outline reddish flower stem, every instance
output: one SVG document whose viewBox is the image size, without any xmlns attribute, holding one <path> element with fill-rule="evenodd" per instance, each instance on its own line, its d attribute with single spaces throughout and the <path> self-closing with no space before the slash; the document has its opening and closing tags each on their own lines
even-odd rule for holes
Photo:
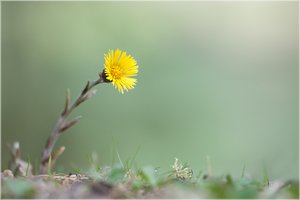
<svg viewBox="0 0 300 200">
<path fill-rule="evenodd" d="M 61 133 L 69 128 L 78 122 L 80 118 L 80 116 L 79 116 L 73 120 L 69 121 L 67 121 L 67 119 L 71 112 L 76 108 L 83 102 L 87 100 L 92 97 L 95 93 L 95 90 L 90 91 L 93 87 L 101 83 L 105 82 L 102 75 L 100 75 L 99 78 L 91 83 L 90 84 L 89 80 L 82 92 L 79 96 L 73 103 L 72 105 L 68 105 L 70 104 L 70 98 L 69 89 L 67 92 L 67 96 L 65 108 L 58 120 L 47 141 L 43 151 L 39 167 L 39 174 L 43 174 L 47 173 L 48 167 L 52 167 L 48 165 L 49 159 L 53 154 L 53 149 Z"/>
</svg>

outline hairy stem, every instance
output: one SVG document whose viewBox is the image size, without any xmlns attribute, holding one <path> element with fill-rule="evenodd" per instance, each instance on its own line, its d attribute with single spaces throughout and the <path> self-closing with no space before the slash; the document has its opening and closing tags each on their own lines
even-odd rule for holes
<svg viewBox="0 0 300 200">
<path fill-rule="evenodd" d="M 105 81 L 102 76 L 98 76 L 100 78 L 90 83 L 89 80 L 82 92 L 79 96 L 73 103 L 72 105 L 68 105 L 70 104 L 70 95 L 68 90 L 67 94 L 67 98 L 66 103 L 64 110 L 60 116 L 58 120 L 47 141 L 43 151 L 42 156 L 40 163 L 39 170 L 39 174 L 43 174 L 47 173 L 49 159 L 52 154 L 53 149 L 57 140 L 62 132 L 66 130 L 75 124 L 80 118 L 80 116 L 71 121 L 67 121 L 67 119 L 71 112 L 76 108 L 83 102 L 87 100 L 95 94 L 95 91 L 90 90 L 95 86 L 101 83 L 105 82 Z"/>
</svg>

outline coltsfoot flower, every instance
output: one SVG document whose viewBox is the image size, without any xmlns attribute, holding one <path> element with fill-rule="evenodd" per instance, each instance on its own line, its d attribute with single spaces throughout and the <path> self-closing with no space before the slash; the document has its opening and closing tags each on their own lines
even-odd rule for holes
<svg viewBox="0 0 300 200">
<path fill-rule="evenodd" d="M 191 168 L 187 167 L 182 165 L 176 157 L 175 160 L 175 161 L 173 165 L 172 166 L 173 172 L 176 177 L 176 178 L 183 179 L 190 179 L 192 176 L 193 172 Z"/>
<path fill-rule="evenodd" d="M 133 76 L 136 76 L 138 72 L 138 67 L 135 59 L 124 51 L 123 52 L 119 49 L 114 50 L 109 50 L 108 54 L 105 54 L 105 58 L 104 56 L 105 62 L 104 67 L 105 79 L 112 83 L 118 90 L 119 92 L 124 93 L 124 90 L 129 91 L 127 90 L 133 89 L 137 81 Z"/>
</svg>

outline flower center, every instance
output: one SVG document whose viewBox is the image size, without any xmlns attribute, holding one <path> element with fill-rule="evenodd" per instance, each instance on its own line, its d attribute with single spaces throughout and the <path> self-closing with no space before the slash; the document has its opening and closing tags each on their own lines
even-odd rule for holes
<svg viewBox="0 0 300 200">
<path fill-rule="evenodd" d="M 113 66 L 110 71 L 112 76 L 116 79 L 120 79 L 123 75 L 124 74 L 122 70 L 121 70 L 119 66 Z"/>
</svg>

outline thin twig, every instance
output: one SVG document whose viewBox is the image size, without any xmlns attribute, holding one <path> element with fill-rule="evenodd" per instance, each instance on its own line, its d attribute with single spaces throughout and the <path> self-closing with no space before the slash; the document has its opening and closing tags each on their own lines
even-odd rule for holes
<svg viewBox="0 0 300 200">
<path fill-rule="evenodd" d="M 43 151 L 42 156 L 40 163 L 39 170 L 39 174 L 44 174 L 47 172 L 49 159 L 52 153 L 55 144 L 60 134 L 64 131 L 71 127 L 79 121 L 80 117 L 77 117 L 73 120 L 67 121 L 67 119 L 71 112 L 76 108 L 83 102 L 87 100 L 92 97 L 95 93 L 95 90 L 91 90 L 93 87 L 101 83 L 106 82 L 100 74 L 99 79 L 98 79 L 92 82 L 88 81 L 86 85 L 82 91 L 79 97 L 74 101 L 72 105 L 70 105 L 70 94 L 69 90 L 67 90 L 67 94 L 65 107 L 56 124 L 49 138 L 48 139 Z"/>
</svg>

